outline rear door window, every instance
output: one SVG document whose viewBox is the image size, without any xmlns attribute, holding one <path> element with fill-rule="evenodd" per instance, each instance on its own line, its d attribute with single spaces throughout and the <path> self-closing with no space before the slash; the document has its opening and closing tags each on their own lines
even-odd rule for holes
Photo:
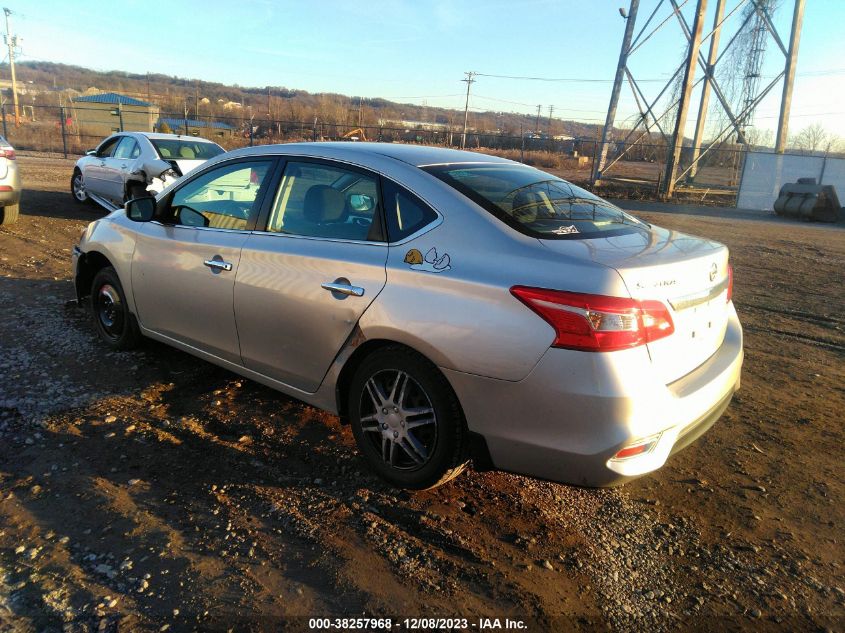
<svg viewBox="0 0 845 633">
<path fill-rule="evenodd" d="M 382 234 L 378 180 L 376 176 L 328 163 L 288 161 L 270 214 L 267 231 L 302 236 L 361 241 L 382 241 Z"/>
<path fill-rule="evenodd" d="M 137 157 L 139 153 L 138 145 L 134 138 L 128 137 L 123 137 L 119 143 L 114 153 L 113 157 L 117 159 L 129 159 Z"/>
</svg>

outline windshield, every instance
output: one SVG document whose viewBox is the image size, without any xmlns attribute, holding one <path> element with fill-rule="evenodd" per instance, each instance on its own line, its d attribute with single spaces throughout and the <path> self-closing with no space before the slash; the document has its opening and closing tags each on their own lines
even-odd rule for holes
<svg viewBox="0 0 845 633">
<path fill-rule="evenodd" d="M 574 239 L 615 235 L 646 229 L 648 225 L 627 214 L 620 209 L 587 191 L 549 174 L 527 166 L 506 164 L 487 164 L 483 165 L 448 165 L 424 167 L 423 169 L 450 185 L 514 228 L 526 234 L 543 239 Z"/>
<path fill-rule="evenodd" d="M 225 152 L 224 149 L 215 143 L 184 139 L 150 139 L 157 152 L 162 159 L 181 160 L 208 160 Z"/>
</svg>

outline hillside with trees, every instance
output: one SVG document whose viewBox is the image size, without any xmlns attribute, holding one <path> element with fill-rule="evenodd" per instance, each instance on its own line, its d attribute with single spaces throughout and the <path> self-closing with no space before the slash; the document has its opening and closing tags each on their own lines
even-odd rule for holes
<svg viewBox="0 0 845 633">
<path fill-rule="evenodd" d="M 463 125 L 463 110 L 394 102 L 384 99 L 325 93 L 313 93 L 281 86 L 245 87 L 158 74 L 137 74 L 120 71 L 101 72 L 76 66 L 40 61 L 27 61 L 17 65 L 18 80 L 33 94 L 23 102 L 46 106 L 65 105 L 73 95 L 86 92 L 115 92 L 156 103 L 163 113 L 221 120 L 250 119 L 259 124 L 264 121 L 313 122 L 315 118 L 322 124 L 349 126 L 376 126 L 405 121 L 446 126 L 459 131 Z M 473 112 L 470 117 L 470 129 L 512 136 L 535 129 L 535 116 L 495 111 Z M 551 121 L 551 134 L 595 138 L 597 126 L 557 119 Z M 545 134 L 549 133 L 549 118 L 541 117 L 540 130 Z M 0 73 L 8 77 L 8 65 L 0 65 Z"/>
</svg>

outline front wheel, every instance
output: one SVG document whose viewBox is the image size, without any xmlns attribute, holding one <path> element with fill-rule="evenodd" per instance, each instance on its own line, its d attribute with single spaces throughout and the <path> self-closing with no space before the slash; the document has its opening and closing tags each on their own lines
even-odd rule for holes
<svg viewBox="0 0 845 633">
<path fill-rule="evenodd" d="M 140 340 L 140 334 L 137 324 L 128 308 L 120 281 L 114 268 L 106 267 L 97 272 L 93 280 L 91 290 L 91 307 L 95 328 L 102 341 L 114 350 L 127 350 L 136 347 Z"/>
<path fill-rule="evenodd" d="M 439 486 L 460 474 L 468 462 L 466 444 L 466 428 L 458 399 L 443 375 L 427 359 L 408 349 L 396 346 L 380 349 L 365 359 L 357 370 L 350 386 L 348 408 L 353 431 L 358 447 L 366 461 L 385 480 L 398 487 L 412 489 L 425 489 Z"/>
<path fill-rule="evenodd" d="M 90 199 L 86 190 L 83 177 L 81 172 L 77 170 L 74 173 L 71 180 L 71 193 L 76 203 L 83 204 L 90 204 Z"/>
</svg>

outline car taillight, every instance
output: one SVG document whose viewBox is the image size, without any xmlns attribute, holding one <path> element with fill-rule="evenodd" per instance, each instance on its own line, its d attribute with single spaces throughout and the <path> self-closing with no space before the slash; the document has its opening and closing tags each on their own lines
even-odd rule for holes
<svg viewBox="0 0 845 633">
<path fill-rule="evenodd" d="M 5 158 L 11 160 L 15 160 L 16 157 L 15 150 L 10 148 L 0 148 L 0 157 Z"/>
<path fill-rule="evenodd" d="M 671 335 L 674 331 L 674 325 L 668 308 L 660 301 L 640 301 L 632 299 L 519 286 L 510 288 L 512 294 L 552 326 L 556 333 L 553 347 L 587 351 L 611 351 L 635 347 Z"/>
<path fill-rule="evenodd" d="M 733 288 L 733 268 L 729 263 L 728 268 L 728 283 L 726 299 L 727 303 L 731 302 L 732 298 Z"/>
<path fill-rule="evenodd" d="M 631 444 L 620 450 L 610 459 L 614 460 L 622 460 L 642 455 L 651 451 L 657 444 L 660 439 L 660 434 L 643 439 Z"/>
</svg>

